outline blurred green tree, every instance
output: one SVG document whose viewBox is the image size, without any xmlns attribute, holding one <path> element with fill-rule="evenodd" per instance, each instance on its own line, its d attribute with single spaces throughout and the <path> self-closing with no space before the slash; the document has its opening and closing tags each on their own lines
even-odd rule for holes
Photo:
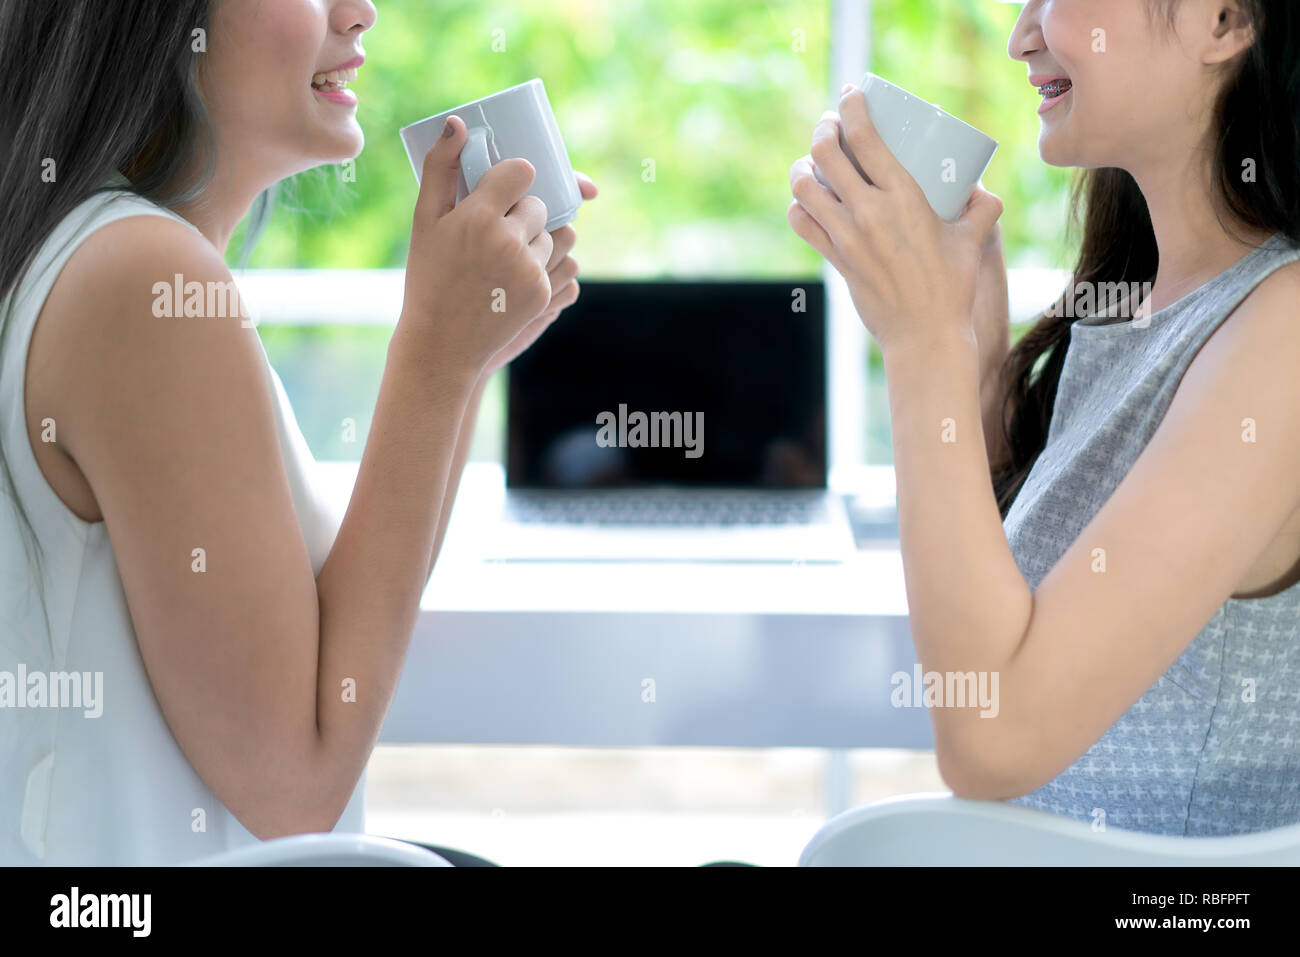
<svg viewBox="0 0 1300 957">
<path fill-rule="evenodd" d="M 574 165 L 597 180 L 603 195 L 579 214 L 583 273 L 592 276 L 816 274 L 821 260 L 786 225 L 789 165 L 808 150 L 812 129 L 841 80 L 829 76 L 830 0 L 440 0 L 380 0 L 377 26 L 365 38 L 368 59 L 356 84 L 367 145 L 353 167 L 325 167 L 286 183 L 271 224 L 249 261 L 251 266 L 321 268 L 404 266 L 416 183 L 398 136 L 400 126 L 536 76 L 544 80 Z M 990 133 L 1001 144 L 984 182 L 1007 203 L 1003 226 L 1010 264 L 1056 266 L 1066 259 L 1060 238 L 1067 175 L 1042 163 L 1036 152 L 1038 94 L 1025 82 L 1025 66 L 1008 58 L 1005 46 L 1019 7 L 988 0 L 873 0 L 872 69 Z M 230 246 L 233 263 L 241 251 L 238 240 Z"/>
<path fill-rule="evenodd" d="M 787 225 L 789 165 L 808 150 L 813 126 L 848 77 L 830 77 L 831 1 L 824 0 L 378 0 L 379 20 L 364 41 L 368 59 L 355 85 L 367 147 L 353 164 L 323 167 L 283 183 L 271 222 L 248 262 L 253 268 L 398 268 L 404 266 L 417 184 L 398 135 L 400 126 L 535 77 L 543 78 L 574 166 L 597 181 L 602 195 L 579 213 L 577 257 L 587 277 L 766 276 L 818 275 L 823 262 Z M 1002 225 L 1009 266 L 1068 266 L 1064 234 L 1068 173 L 1045 165 L 1037 154 L 1039 96 L 1026 81 L 1026 66 L 1009 58 L 1006 45 L 1020 6 L 988 0 L 872 0 L 871 69 L 989 133 L 1001 143 L 983 182 L 1006 202 Z M 263 328 L 263 338 L 294 402 L 305 434 L 319 458 L 357 458 L 364 441 L 340 445 L 338 417 L 372 407 L 384 356 L 384 331 L 295 327 Z M 865 357 L 873 390 L 868 460 L 891 460 L 878 351 Z M 490 434 L 475 454 L 494 458 L 502 399 L 495 387 L 483 412 Z M 229 247 L 232 265 L 240 262 L 242 235 Z"/>
</svg>

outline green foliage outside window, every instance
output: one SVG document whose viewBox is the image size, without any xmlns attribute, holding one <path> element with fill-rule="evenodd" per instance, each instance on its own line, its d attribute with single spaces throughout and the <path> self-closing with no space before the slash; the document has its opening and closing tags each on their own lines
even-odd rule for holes
<svg viewBox="0 0 1300 957">
<path fill-rule="evenodd" d="M 324 167 L 285 183 L 270 226 L 249 259 L 251 268 L 399 268 L 405 264 L 416 182 L 398 136 L 400 126 L 534 77 L 543 78 L 574 165 L 597 181 L 602 194 L 579 213 L 577 257 L 587 277 L 792 276 L 819 274 L 823 262 L 787 225 L 789 164 L 809 150 L 812 128 L 849 77 L 830 76 L 830 0 L 377 0 L 378 25 L 363 39 L 368 58 L 356 83 L 367 146 L 354 165 Z M 1037 157 L 1038 93 L 1026 82 L 1027 67 L 1007 56 L 1007 41 L 1020 7 L 991 0 L 873 0 L 871 68 L 991 134 L 1001 145 L 983 182 L 1007 204 L 1002 224 L 1009 265 L 1063 267 L 1071 258 L 1063 243 L 1067 172 L 1048 167 Z M 339 437 L 339 413 L 357 418 L 362 437 L 382 369 L 384 330 L 331 330 L 309 327 L 261 328 L 268 351 L 284 379 L 309 442 L 318 458 L 359 458 L 362 441 L 346 447 Z M 878 414 L 873 410 L 871 458 L 889 460 Z M 500 394 L 494 390 L 483 417 L 500 416 Z M 232 265 L 240 261 L 240 235 L 229 250 Z M 496 458 L 490 436 L 476 454 Z"/>
</svg>

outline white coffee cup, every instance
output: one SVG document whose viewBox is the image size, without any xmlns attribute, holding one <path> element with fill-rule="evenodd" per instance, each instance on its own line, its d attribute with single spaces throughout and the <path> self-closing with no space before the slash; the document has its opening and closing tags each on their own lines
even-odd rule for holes
<svg viewBox="0 0 1300 957">
<path fill-rule="evenodd" d="M 860 86 L 873 125 L 890 151 L 921 187 L 932 209 L 943 219 L 953 221 L 961 215 L 998 147 L 998 142 L 952 115 L 872 73 L 867 73 Z M 841 145 L 860 175 L 870 182 L 848 146 L 841 125 L 840 132 Z M 814 174 L 825 187 L 832 188 L 818 168 Z"/>
<path fill-rule="evenodd" d="M 507 158 L 524 158 L 535 167 L 535 179 L 527 193 L 542 200 L 548 211 L 547 232 L 574 221 L 583 199 L 542 80 L 535 78 L 526 82 L 454 108 L 402 128 L 400 133 L 418 182 L 421 178 L 425 156 L 441 134 L 448 118 L 453 115 L 461 117 L 468 130 L 468 139 L 462 150 L 457 202 L 464 200 L 491 166 Z"/>
</svg>

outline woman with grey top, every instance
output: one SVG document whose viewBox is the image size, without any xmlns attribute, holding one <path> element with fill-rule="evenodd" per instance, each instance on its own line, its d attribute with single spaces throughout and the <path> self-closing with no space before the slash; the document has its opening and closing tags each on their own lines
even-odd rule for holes
<svg viewBox="0 0 1300 957">
<path fill-rule="evenodd" d="M 810 152 L 791 167 L 790 225 L 844 275 L 862 319 L 883 350 L 891 408 L 901 541 L 912 632 L 923 669 L 939 675 L 997 676 L 997 715 L 939 700 L 931 712 L 940 772 L 959 797 L 1006 800 L 1107 826 L 1173 835 L 1220 835 L 1276 828 L 1300 819 L 1300 263 L 1300 7 L 1288 0 L 1029 0 L 1007 46 L 1041 94 L 1039 152 L 1047 164 L 1086 169 L 1075 198 L 1084 230 L 1072 284 L 1012 349 L 996 197 L 978 188 L 960 221 L 943 223 L 874 132 L 860 92 L 846 88 L 839 110 L 817 125 Z M 837 139 L 841 122 L 850 148 L 871 182 L 858 176 Z"/>
</svg>

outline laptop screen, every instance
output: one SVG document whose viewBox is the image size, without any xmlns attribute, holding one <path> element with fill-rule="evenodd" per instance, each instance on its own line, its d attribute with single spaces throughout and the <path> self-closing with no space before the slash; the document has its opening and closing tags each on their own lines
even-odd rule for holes
<svg viewBox="0 0 1300 957">
<path fill-rule="evenodd" d="M 511 363 L 508 374 L 507 485 L 512 488 L 574 489 L 660 486 L 789 489 L 826 487 L 825 290 L 819 278 L 799 281 L 632 282 L 581 280 L 580 296 L 526 353 Z"/>
</svg>

